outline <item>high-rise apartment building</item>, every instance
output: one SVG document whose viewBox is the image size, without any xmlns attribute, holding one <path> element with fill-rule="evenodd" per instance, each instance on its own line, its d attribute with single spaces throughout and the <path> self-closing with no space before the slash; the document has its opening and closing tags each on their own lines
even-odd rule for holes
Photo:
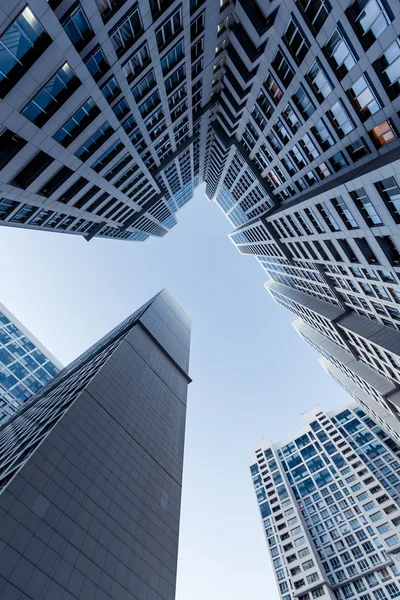
<svg viewBox="0 0 400 600">
<path fill-rule="evenodd" d="M 22 405 L 52 379 L 62 367 L 60 362 L 27 330 L 5 306 L 0 303 L 0 423 L 3 422 L 20 409 Z"/>
<path fill-rule="evenodd" d="M 187 390 L 190 336 L 190 318 L 168 291 L 163 290 L 62 371 L 5 425 L 0 425 L 0 597 L 27 600 L 52 600 L 66 598 L 81 600 L 141 599 L 173 600 L 175 592 Z"/>
<path fill-rule="evenodd" d="M 4 225 L 78 234 L 89 240 L 95 236 L 141 241 L 150 235 L 163 236 L 176 224 L 176 212 L 191 199 L 194 187 L 203 180 L 204 158 L 209 114 L 212 106 L 215 48 L 222 34 L 217 28 L 220 18 L 220 6 L 211 0 L 194 2 L 151 0 L 132 1 L 88 0 L 41 0 L 33 2 L 23 0 L 16 2 L 1 2 L 0 45 L 0 95 L 1 101 L 0 130 L 0 221 Z"/>
<path fill-rule="evenodd" d="M 322 598 L 333 600 L 389 600 L 400 596 L 400 441 L 390 436 L 364 411 L 355 405 L 350 407 L 343 406 L 325 414 L 319 407 L 303 416 L 307 425 L 295 434 L 277 443 L 267 439 L 260 442 L 250 463 L 250 468 L 269 551 L 281 600 L 308 600 Z"/>
<path fill-rule="evenodd" d="M 400 144 L 399 140 L 400 76 L 400 5 L 392 0 L 289 1 L 282 3 L 237 3 L 229 39 L 219 111 L 214 121 L 206 161 L 207 196 L 215 200 L 235 228 L 230 237 L 241 253 L 254 255 L 270 278 L 266 287 L 274 299 L 301 319 L 296 326 L 301 336 L 321 353 L 330 373 L 361 401 L 367 396 L 376 402 L 376 415 L 383 413 L 400 429 L 389 415 L 399 418 L 400 352 Z M 247 50 L 246 59 L 237 60 L 240 41 Z"/>
</svg>

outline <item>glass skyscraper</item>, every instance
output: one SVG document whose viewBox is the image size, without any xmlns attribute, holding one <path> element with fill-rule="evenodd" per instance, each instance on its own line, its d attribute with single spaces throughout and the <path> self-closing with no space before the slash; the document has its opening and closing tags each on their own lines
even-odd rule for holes
<svg viewBox="0 0 400 600">
<path fill-rule="evenodd" d="M 0 597 L 36 600 L 53 600 L 61 598 L 119 600 L 123 598 L 173 600 L 175 593 L 187 393 L 190 339 L 190 318 L 167 290 L 163 290 L 63 370 L 5 424 L 0 426 Z"/>
<path fill-rule="evenodd" d="M 304 415 L 306 426 L 293 435 L 277 443 L 267 439 L 257 444 L 250 468 L 265 536 L 281 600 L 328 598 L 334 600 L 346 600 L 352 598 L 364 600 L 388 600 L 400 596 L 400 440 L 391 436 L 366 412 L 355 404 L 349 407 L 343 406 L 325 414 L 319 407 Z"/>
<path fill-rule="evenodd" d="M 58 373 L 62 366 L 50 353 L 15 317 L 4 305 L 0 304 L 0 422 L 4 422 L 12 415 L 34 394 L 38 391 Z"/>
</svg>

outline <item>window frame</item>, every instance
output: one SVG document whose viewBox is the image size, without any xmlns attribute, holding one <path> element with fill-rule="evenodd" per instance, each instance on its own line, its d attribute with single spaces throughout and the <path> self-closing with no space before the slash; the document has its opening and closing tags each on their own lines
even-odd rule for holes
<svg viewBox="0 0 400 600">
<path fill-rule="evenodd" d="M 0 36 L 0 47 L 15 60 L 14 65 L 6 72 L 2 71 L 4 78 L 0 83 L 0 99 L 3 99 L 36 61 L 52 43 L 52 39 L 42 25 L 40 21 L 29 6 L 25 7 L 14 20 Z M 18 22 L 22 18 L 29 21 L 24 15 L 25 11 L 29 11 L 29 20 L 35 20 L 39 35 L 30 37 Z M 16 29 L 20 35 L 27 43 L 29 47 L 21 56 L 17 56 L 11 49 L 15 44 L 15 37 L 11 32 Z M 7 35 L 10 39 L 10 48 L 6 45 Z"/>
</svg>

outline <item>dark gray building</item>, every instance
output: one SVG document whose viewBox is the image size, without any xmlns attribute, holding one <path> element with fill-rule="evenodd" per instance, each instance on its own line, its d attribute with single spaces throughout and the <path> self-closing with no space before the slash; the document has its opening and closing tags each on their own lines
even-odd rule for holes
<svg viewBox="0 0 400 600">
<path fill-rule="evenodd" d="M 46 600 L 135 599 L 169 600 L 174 598 L 177 560 L 187 390 L 190 335 L 190 320 L 179 303 L 164 289 L 130 317 L 62 371 L 7 424 L 0 429 L 0 595 L 2 599 Z"/>
</svg>

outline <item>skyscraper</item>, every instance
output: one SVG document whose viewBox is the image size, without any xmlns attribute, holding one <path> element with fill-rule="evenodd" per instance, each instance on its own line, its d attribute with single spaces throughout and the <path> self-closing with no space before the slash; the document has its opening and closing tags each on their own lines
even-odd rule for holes
<svg viewBox="0 0 400 600">
<path fill-rule="evenodd" d="M 57 374 L 62 367 L 61 363 L 27 330 L 5 306 L 0 303 L 0 422 L 4 422 L 11 415 L 18 411 L 25 402 Z"/>
<path fill-rule="evenodd" d="M 400 349 L 400 237 L 399 86 L 400 20 L 398 3 L 391 0 L 299 2 L 271 3 L 236 4 L 235 14 L 251 39 L 254 48 L 241 70 L 241 84 L 235 112 L 227 117 L 222 107 L 213 123 L 213 138 L 207 158 L 207 195 L 216 201 L 236 229 L 230 237 L 241 253 L 255 256 L 270 278 L 266 286 L 273 299 L 302 319 L 295 325 L 301 336 L 322 354 L 330 374 L 362 401 L 366 395 L 375 402 L 377 415 L 382 409 L 399 419 Z M 229 40 L 237 49 L 236 24 L 232 28 Z M 232 53 L 224 81 L 229 86 Z"/>
<path fill-rule="evenodd" d="M 163 290 L 62 371 L 7 424 L 0 427 L 0 598 L 15 597 L 33 600 L 51 600 L 64 598 L 89 599 L 155 598 L 173 600 L 175 590 L 183 458 L 190 336 L 190 318 L 168 291 Z"/>
<path fill-rule="evenodd" d="M 318 407 L 305 415 L 306 426 L 295 434 L 275 444 L 269 439 L 257 443 L 255 455 L 249 463 L 265 534 L 281 600 L 328 598 L 335 600 L 359 599 L 366 600 L 388 600 L 400 596 L 400 436 L 391 437 L 363 410 L 355 405 L 351 407 L 340 407 L 326 414 Z"/>
<path fill-rule="evenodd" d="M 0 144 L 1 224 L 83 235 L 88 241 L 95 236 L 142 241 L 150 235 L 163 236 L 176 224 L 176 212 L 191 199 L 194 187 L 202 181 L 208 119 L 212 104 L 213 58 L 218 37 L 219 7 L 214 1 L 185 3 L 157 0 L 132 1 L 86 0 L 41 0 L 33 2 L 2 3 L 0 30 L 0 96 L 2 100 Z"/>
</svg>

